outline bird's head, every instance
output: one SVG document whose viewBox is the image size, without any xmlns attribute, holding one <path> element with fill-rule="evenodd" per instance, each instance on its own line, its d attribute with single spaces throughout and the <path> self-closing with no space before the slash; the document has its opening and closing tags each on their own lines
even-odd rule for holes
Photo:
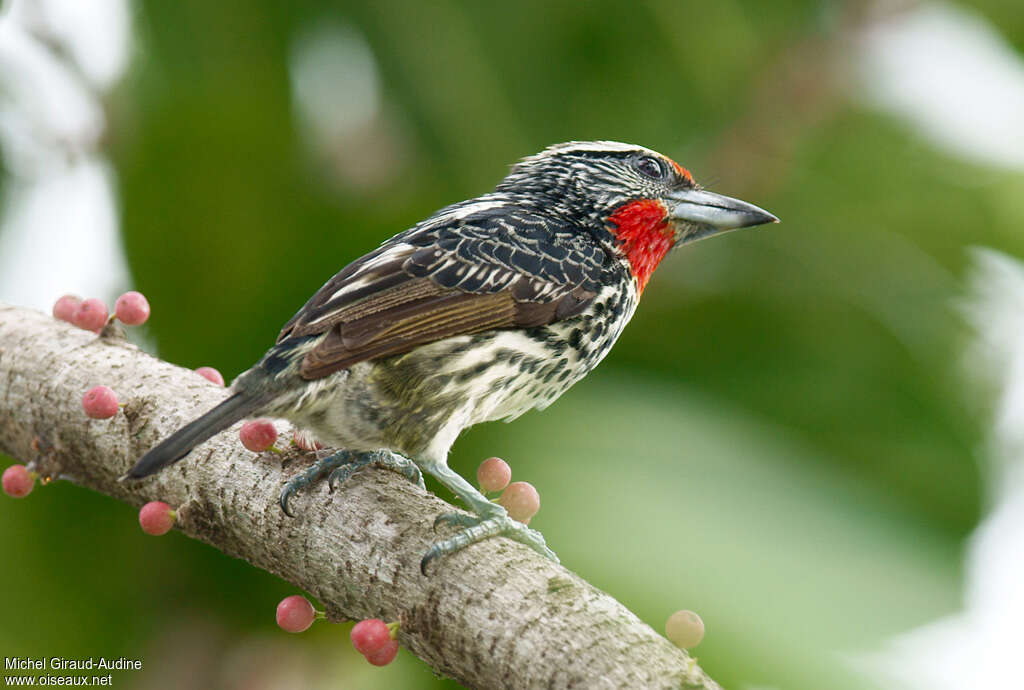
<svg viewBox="0 0 1024 690">
<path fill-rule="evenodd" d="M 672 248 L 732 229 L 779 222 L 775 216 L 749 203 L 701 189 L 687 170 L 666 156 L 640 146 L 608 141 L 560 143 L 519 162 L 496 191 L 531 197 L 549 212 L 556 213 L 592 229 L 600 242 L 627 260 L 642 291 L 656 265 Z"/>
</svg>

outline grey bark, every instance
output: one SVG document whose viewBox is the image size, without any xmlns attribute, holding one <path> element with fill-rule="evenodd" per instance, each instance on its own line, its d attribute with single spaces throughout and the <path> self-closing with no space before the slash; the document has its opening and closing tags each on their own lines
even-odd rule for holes
<svg viewBox="0 0 1024 690">
<path fill-rule="evenodd" d="M 359 472 L 332 494 L 322 484 L 294 498 L 295 519 L 283 515 L 276 500 L 283 482 L 308 465 L 313 456 L 292 448 L 283 456 L 257 456 L 240 446 L 235 427 L 199 447 L 189 458 L 143 482 L 121 483 L 117 479 L 154 443 L 225 397 L 225 392 L 189 370 L 155 359 L 117 335 L 116 325 L 99 337 L 37 312 L 0 304 L 0 449 L 44 475 L 68 480 L 135 505 L 158 499 L 178 507 L 179 530 L 279 576 L 319 598 L 331 620 L 379 618 L 401 621 L 400 643 L 437 671 L 471 688 L 719 688 L 686 653 L 678 649 L 615 600 L 570 571 L 505 538 L 492 539 L 432 564 L 427 578 L 419 572 L 419 558 L 437 537 L 431 527 L 434 517 L 453 507 L 389 471 Z M 88 420 L 81 407 L 82 393 L 98 383 L 115 389 L 125 407 L 111 420 Z"/>
</svg>

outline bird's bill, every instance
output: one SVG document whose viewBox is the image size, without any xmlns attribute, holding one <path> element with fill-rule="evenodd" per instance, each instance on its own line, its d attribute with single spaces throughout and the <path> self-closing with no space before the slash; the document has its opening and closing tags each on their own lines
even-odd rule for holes
<svg viewBox="0 0 1024 690">
<path fill-rule="evenodd" d="M 676 244 L 681 244 L 730 230 L 770 223 L 776 223 L 780 220 L 772 214 L 754 205 L 737 199 L 703 190 L 691 190 L 675 190 L 665 200 L 669 210 L 669 219 L 681 226 L 681 233 Z"/>
</svg>

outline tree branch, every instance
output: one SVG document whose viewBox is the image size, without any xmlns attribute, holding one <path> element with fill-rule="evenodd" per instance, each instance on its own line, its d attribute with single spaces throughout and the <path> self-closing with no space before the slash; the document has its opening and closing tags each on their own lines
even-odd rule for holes
<svg viewBox="0 0 1024 690">
<path fill-rule="evenodd" d="M 0 305 L 0 449 L 31 464 L 40 475 L 62 478 L 136 505 L 158 499 L 178 507 L 178 527 L 188 535 L 275 574 L 318 597 L 332 620 L 378 617 L 401 621 L 400 643 L 439 672 L 473 688 L 574 687 L 719 688 L 684 651 L 678 650 L 613 598 L 516 542 L 494 538 L 432 564 L 427 578 L 419 573 L 419 558 L 437 537 L 431 528 L 434 517 L 452 507 L 390 472 L 360 472 L 331 494 L 323 484 L 293 498 L 296 518 L 285 517 L 276 501 L 281 485 L 310 462 L 313 456 L 290 448 L 282 462 L 245 451 L 233 429 L 204 444 L 187 460 L 139 484 L 116 481 L 152 444 L 222 399 L 225 393 L 192 372 L 149 356 L 114 333 L 99 337 L 34 311 Z M 98 383 L 112 387 L 126 406 L 111 420 L 88 420 L 81 408 L 82 393 Z"/>
</svg>

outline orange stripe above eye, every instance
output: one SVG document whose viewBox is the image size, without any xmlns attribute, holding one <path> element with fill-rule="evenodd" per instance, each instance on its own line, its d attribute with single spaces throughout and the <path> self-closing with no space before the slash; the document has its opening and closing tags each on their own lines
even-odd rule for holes
<svg viewBox="0 0 1024 690">
<path fill-rule="evenodd" d="M 694 182 L 693 178 L 690 172 L 671 159 L 668 159 L 671 164 L 679 175 L 692 184 Z"/>
</svg>

